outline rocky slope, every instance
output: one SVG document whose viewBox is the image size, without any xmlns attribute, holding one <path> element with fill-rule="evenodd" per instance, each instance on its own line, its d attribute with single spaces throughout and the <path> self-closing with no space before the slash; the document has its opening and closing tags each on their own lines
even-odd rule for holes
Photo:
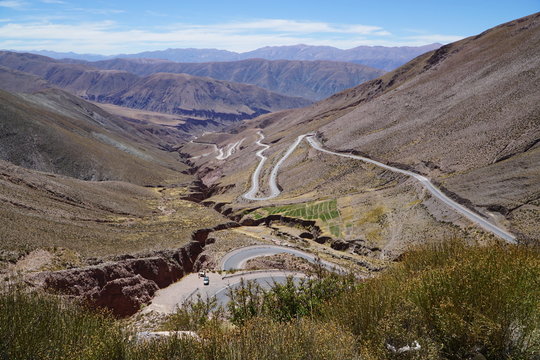
<svg viewBox="0 0 540 360">
<path fill-rule="evenodd" d="M 123 317 L 132 315 L 138 311 L 142 305 L 149 303 L 156 291 L 169 285 L 187 274 L 197 270 L 200 265 L 198 259 L 204 248 L 209 234 L 213 231 L 238 226 L 234 223 L 227 223 L 202 231 L 194 232 L 189 243 L 177 249 L 136 255 L 124 260 L 114 261 L 88 267 L 52 272 L 43 272 L 30 277 L 30 281 L 37 285 L 50 291 L 57 292 L 77 298 L 88 303 L 92 306 L 106 308 L 112 311 L 116 316 Z"/>
<path fill-rule="evenodd" d="M 27 73 L 15 70 L 2 66 L 0 66 L 0 89 L 10 92 L 25 92 L 30 93 L 52 87 L 49 83 L 41 77 Z"/>
<path fill-rule="evenodd" d="M 151 133 L 144 133 L 147 129 L 135 127 L 128 123 L 75 96 L 57 89 L 48 89 L 31 95 L 25 94 L 16 95 L 0 90 L 0 159 L 31 169 L 56 173 L 88 180 L 121 180 L 139 184 L 156 184 L 179 180 L 183 176 L 178 173 L 187 167 L 179 162 L 174 154 L 158 149 L 158 142 Z"/>
<path fill-rule="evenodd" d="M 396 164 L 427 175 L 465 204 L 515 233 L 521 241 L 538 241 L 540 212 L 538 177 L 540 173 L 540 102 L 540 72 L 540 14 L 533 15 L 513 21 L 423 55 L 390 73 L 338 94 L 305 109 L 264 116 L 236 129 L 234 137 L 222 140 L 222 144 L 244 136 L 255 142 L 255 128 L 262 128 L 272 148 L 265 153 L 269 157 L 263 175 L 299 134 L 316 131 L 327 148 L 344 151 L 356 151 L 384 162 Z M 470 236 L 473 230 L 423 193 L 414 182 L 370 166 L 321 154 L 302 144 L 283 168 L 278 179 L 284 195 L 273 200 L 274 204 L 311 201 L 324 197 L 336 198 L 344 229 L 337 231 L 334 223 L 335 237 L 361 237 L 384 249 L 399 246 L 407 241 L 432 241 L 436 237 Z M 245 186 L 231 186 L 228 196 L 221 196 L 218 201 L 237 202 L 237 196 L 246 191 L 256 159 L 253 153 L 261 148 L 255 145 L 244 150 L 252 154 L 253 163 L 247 165 L 240 160 L 249 156 L 241 151 L 222 166 L 212 163 L 206 165 L 213 170 L 204 176 L 209 183 L 219 180 L 224 187 L 244 181 Z M 458 224 L 465 233 L 459 233 L 459 228 L 447 227 L 448 223 Z"/>
<path fill-rule="evenodd" d="M 294 61 L 280 60 L 272 61 L 261 59 L 255 59 L 227 62 L 193 63 L 179 63 L 161 60 L 141 59 L 115 59 L 90 63 L 88 64 L 100 69 L 127 71 L 143 76 L 160 72 L 171 73 L 182 73 L 241 83 L 251 84 L 271 91 L 290 96 L 298 96 L 312 100 L 320 100 L 345 89 L 352 87 L 382 75 L 384 71 L 362 65 L 343 62 L 329 61 Z"/>
</svg>

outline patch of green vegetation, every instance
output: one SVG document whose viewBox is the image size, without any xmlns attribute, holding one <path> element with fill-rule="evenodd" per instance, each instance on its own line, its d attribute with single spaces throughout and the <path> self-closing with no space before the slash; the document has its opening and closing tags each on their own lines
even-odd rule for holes
<svg viewBox="0 0 540 360">
<path fill-rule="evenodd" d="M 339 237 L 341 236 L 340 226 L 338 225 L 331 225 L 330 227 L 330 231 L 334 236 Z"/>
<path fill-rule="evenodd" d="M 322 222 L 321 227 L 328 227 L 328 231 L 337 236 L 341 235 L 339 228 L 340 213 L 337 204 L 337 199 L 332 199 L 334 200 L 285 205 L 262 208 L 253 213 L 254 218 L 257 219 L 270 215 L 281 215 L 308 220 L 313 220 Z M 339 230 L 332 232 L 331 227 L 335 227 Z"/>
<path fill-rule="evenodd" d="M 260 210 L 267 215 L 271 215 L 280 214 L 285 216 L 296 217 L 310 220 L 319 219 L 323 221 L 328 221 L 339 217 L 340 215 L 337 205 L 337 200 L 334 199 L 329 201 L 315 202 L 296 204 L 271 207 L 267 207 Z"/>
<path fill-rule="evenodd" d="M 422 203 L 422 200 L 418 199 L 413 201 L 412 201 L 407 204 L 407 206 L 412 207 L 418 204 Z"/>
<path fill-rule="evenodd" d="M 381 231 L 381 229 L 379 228 L 375 228 L 377 229 L 374 229 L 367 231 L 366 235 L 366 239 L 372 243 L 377 243 L 382 240 Z"/>
</svg>

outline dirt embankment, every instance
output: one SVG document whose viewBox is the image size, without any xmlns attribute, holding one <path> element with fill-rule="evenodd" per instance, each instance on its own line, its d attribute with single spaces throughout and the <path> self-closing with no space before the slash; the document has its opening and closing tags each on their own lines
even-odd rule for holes
<svg viewBox="0 0 540 360">
<path fill-rule="evenodd" d="M 192 240 L 187 245 L 175 250 L 166 250 L 143 254 L 138 257 L 126 256 L 120 260 L 88 267 L 58 271 L 44 272 L 34 276 L 30 281 L 47 290 L 69 296 L 87 302 L 90 306 L 110 309 L 115 316 L 123 317 L 131 315 L 138 311 L 143 304 L 149 303 L 157 290 L 165 287 L 176 281 L 188 273 L 197 270 L 202 260 L 200 256 L 211 232 L 239 226 L 236 222 L 230 222 L 210 228 L 197 230 L 192 235 Z"/>
</svg>

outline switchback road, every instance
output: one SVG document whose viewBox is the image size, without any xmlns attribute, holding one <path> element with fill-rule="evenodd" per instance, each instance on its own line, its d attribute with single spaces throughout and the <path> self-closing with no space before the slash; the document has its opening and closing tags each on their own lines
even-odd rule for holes
<svg viewBox="0 0 540 360">
<path fill-rule="evenodd" d="M 252 175 L 252 185 L 250 190 L 242 196 L 247 199 L 257 201 L 268 200 L 277 197 L 281 192 L 277 184 L 277 178 L 280 167 L 305 138 L 314 149 L 327 154 L 358 160 L 375 165 L 382 168 L 411 177 L 420 182 L 421 185 L 444 204 L 481 227 L 485 230 L 492 233 L 508 242 L 513 244 L 517 243 L 515 236 L 503 229 L 490 222 L 481 216 L 453 200 L 446 195 L 439 189 L 426 177 L 416 173 L 398 168 L 361 156 L 327 150 L 317 141 L 312 133 L 300 135 L 276 164 L 271 171 L 268 181 L 270 192 L 269 196 L 256 197 L 259 190 L 259 177 L 265 162 L 267 158 L 261 154 L 271 146 L 260 143 L 264 138 L 263 132 L 258 132 L 260 138 L 257 142 L 258 145 L 264 147 L 256 153 L 261 159 L 256 169 Z"/>
</svg>

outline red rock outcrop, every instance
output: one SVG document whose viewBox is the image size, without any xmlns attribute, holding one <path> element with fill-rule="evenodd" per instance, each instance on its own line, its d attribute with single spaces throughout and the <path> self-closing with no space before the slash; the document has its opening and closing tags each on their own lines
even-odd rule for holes
<svg viewBox="0 0 540 360">
<path fill-rule="evenodd" d="M 179 249 L 158 251 L 145 256 L 124 259 L 82 268 L 39 273 L 30 280 L 47 290 L 83 300 L 92 306 L 110 309 L 115 316 L 123 317 L 131 315 L 138 311 L 143 304 L 149 303 L 156 291 L 169 285 L 195 269 L 196 265 L 204 261 L 198 261 L 199 256 L 202 252 L 210 233 L 214 231 L 239 226 L 236 222 L 219 225 L 213 228 L 198 230 L 192 234 L 192 241 Z"/>
</svg>

